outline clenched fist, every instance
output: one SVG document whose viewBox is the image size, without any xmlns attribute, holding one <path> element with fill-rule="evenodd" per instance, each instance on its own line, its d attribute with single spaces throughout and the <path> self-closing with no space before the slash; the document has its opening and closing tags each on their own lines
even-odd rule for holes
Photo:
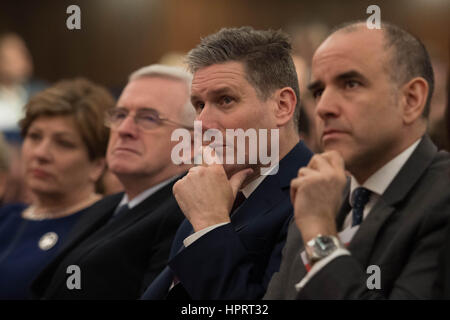
<svg viewBox="0 0 450 320">
<path fill-rule="evenodd" d="M 209 226 L 230 221 L 230 211 L 240 187 L 249 174 L 253 173 L 253 169 L 245 169 L 238 172 L 229 179 L 228 178 L 222 164 L 213 164 L 211 165 L 198 166 L 190 169 L 187 175 L 174 184 L 173 191 L 175 198 L 184 214 L 193 227 L 195 232 L 199 231 Z"/>
<path fill-rule="evenodd" d="M 310 240 L 319 234 L 326 235 L 336 235 L 336 225 L 335 221 L 336 215 L 342 202 L 342 196 L 346 181 L 344 162 L 340 154 L 335 151 L 331 151 L 320 154 L 314 155 L 307 167 L 301 168 L 298 173 L 298 177 L 292 180 L 290 192 L 291 198 L 294 208 L 294 215 L 296 224 L 302 235 L 304 243 Z"/>
</svg>

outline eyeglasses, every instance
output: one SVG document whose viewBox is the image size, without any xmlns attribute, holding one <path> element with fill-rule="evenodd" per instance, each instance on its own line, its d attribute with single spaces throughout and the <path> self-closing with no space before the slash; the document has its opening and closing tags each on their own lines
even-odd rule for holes
<svg viewBox="0 0 450 320">
<path fill-rule="evenodd" d="M 162 125 L 163 121 L 169 123 L 179 127 L 185 128 L 189 130 L 193 130 L 193 126 L 186 125 L 160 116 L 156 110 L 149 108 L 145 108 L 143 109 L 139 109 L 135 114 L 133 118 L 136 125 L 140 128 L 144 130 L 150 130 Z M 105 126 L 106 126 L 114 130 L 118 128 L 122 123 L 130 114 L 129 110 L 122 108 L 115 108 L 107 111 L 105 117 Z"/>
</svg>

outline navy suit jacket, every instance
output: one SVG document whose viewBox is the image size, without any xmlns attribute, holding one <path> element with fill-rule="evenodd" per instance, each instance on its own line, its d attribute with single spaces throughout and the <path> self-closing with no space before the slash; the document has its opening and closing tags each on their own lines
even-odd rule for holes
<svg viewBox="0 0 450 320">
<path fill-rule="evenodd" d="M 277 271 L 280 265 L 282 249 L 286 238 L 288 225 L 293 213 L 289 195 L 290 181 L 295 178 L 300 167 L 307 165 L 312 155 L 311 151 L 300 141 L 279 163 L 279 169 L 276 174 L 267 176 L 251 195 L 233 214 L 231 218 L 231 223 L 221 226 L 207 233 L 185 249 L 182 241 L 194 231 L 191 225 L 187 219 L 181 225 L 176 234 L 172 248 L 168 265 L 147 289 L 142 298 L 147 299 L 165 299 L 175 275 L 180 282 L 188 296 L 193 299 L 258 299 L 262 297 L 265 291 L 273 273 Z M 174 298 L 185 298 L 185 296 L 179 296 Z"/>
</svg>

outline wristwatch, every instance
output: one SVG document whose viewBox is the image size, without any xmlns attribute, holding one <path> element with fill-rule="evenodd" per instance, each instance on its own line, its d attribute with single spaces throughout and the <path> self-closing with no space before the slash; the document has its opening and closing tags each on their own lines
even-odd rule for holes
<svg viewBox="0 0 450 320">
<path fill-rule="evenodd" d="M 307 242 L 306 245 L 305 250 L 310 262 L 316 262 L 328 256 L 335 251 L 340 248 L 344 248 L 344 247 L 336 236 L 328 236 L 319 234 L 314 238 Z"/>
</svg>

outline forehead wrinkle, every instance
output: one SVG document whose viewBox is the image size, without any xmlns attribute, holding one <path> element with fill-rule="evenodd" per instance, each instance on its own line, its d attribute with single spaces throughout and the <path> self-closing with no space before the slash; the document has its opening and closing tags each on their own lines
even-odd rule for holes
<svg viewBox="0 0 450 320">
<path fill-rule="evenodd" d="M 118 100 L 116 106 L 125 108 L 131 110 L 137 110 L 143 108 L 150 108 L 160 112 L 162 112 L 168 109 L 172 109 L 172 105 L 178 105 L 180 98 L 179 91 L 184 93 L 183 99 L 188 100 L 188 88 L 184 82 L 167 78 L 154 76 L 156 77 L 144 77 L 136 79 L 128 83 Z M 170 93 L 175 92 L 175 95 Z"/>
<path fill-rule="evenodd" d="M 317 82 L 322 83 L 326 81 L 326 80 L 334 82 L 341 80 L 342 77 L 350 73 L 354 73 L 358 75 L 358 77 L 368 81 L 367 73 L 377 73 L 373 68 L 373 62 L 369 63 L 370 61 L 362 59 L 355 59 L 355 57 L 350 57 L 346 54 L 342 52 L 330 52 L 318 55 L 313 59 L 312 74 L 312 80 L 311 85 Z"/>
<path fill-rule="evenodd" d="M 148 107 L 153 106 L 156 102 L 157 98 L 152 94 L 148 93 L 142 94 L 143 93 L 139 91 L 135 92 L 133 91 L 129 91 L 125 93 L 127 94 L 121 96 L 118 101 L 116 105 L 119 108 L 131 108 L 135 109 L 141 107 Z"/>
<path fill-rule="evenodd" d="M 320 65 L 324 65 L 337 71 L 336 66 L 343 65 L 347 70 L 342 69 L 343 72 L 353 69 L 364 75 L 365 72 L 379 72 L 380 66 L 384 68 L 389 60 L 390 53 L 385 49 L 383 33 L 377 33 L 359 28 L 356 30 L 348 33 L 340 32 L 330 36 L 317 50 L 313 58 L 313 69 L 320 68 Z M 332 58 L 332 63 L 327 61 Z"/>
<path fill-rule="evenodd" d="M 249 84 L 244 71 L 237 68 L 232 68 L 231 70 L 227 68 L 226 70 L 221 69 L 208 72 L 207 70 L 202 69 L 198 71 L 194 75 L 192 85 L 192 97 L 198 97 L 198 95 L 209 95 L 211 91 L 215 91 L 222 90 L 226 88 L 230 90 L 236 90 L 240 92 L 242 91 L 242 86 L 238 83 L 244 81 Z"/>
<path fill-rule="evenodd" d="M 233 91 L 231 92 L 235 92 L 242 93 L 242 86 L 238 85 L 238 83 L 231 81 L 222 81 L 221 82 L 220 78 L 215 78 L 214 80 L 216 83 L 206 86 L 202 88 L 197 88 L 193 83 L 192 88 L 192 98 L 197 99 L 203 96 L 212 97 L 218 94 Z M 227 78 L 227 80 L 232 80 L 228 78 Z"/>
</svg>

